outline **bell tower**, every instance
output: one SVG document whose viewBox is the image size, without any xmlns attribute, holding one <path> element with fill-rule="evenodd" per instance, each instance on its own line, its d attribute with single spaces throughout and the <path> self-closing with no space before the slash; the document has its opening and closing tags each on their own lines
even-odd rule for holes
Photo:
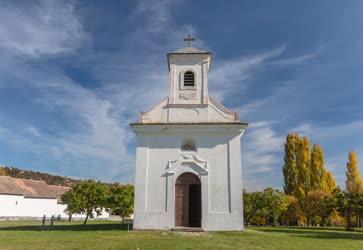
<svg viewBox="0 0 363 250">
<path fill-rule="evenodd" d="M 189 34 L 187 38 L 183 40 L 188 41 L 189 47 L 173 52 L 167 54 L 168 61 L 170 85 L 170 95 L 169 104 L 208 104 L 208 81 L 211 62 L 211 53 L 191 47 L 190 43 L 195 40 Z"/>
</svg>

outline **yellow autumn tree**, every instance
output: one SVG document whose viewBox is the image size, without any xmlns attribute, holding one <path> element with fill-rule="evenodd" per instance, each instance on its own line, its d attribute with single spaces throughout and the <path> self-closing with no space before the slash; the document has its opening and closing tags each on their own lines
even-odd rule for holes
<svg viewBox="0 0 363 250">
<path fill-rule="evenodd" d="M 298 136 L 298 143 L 297 158 L 298 180 L 298 189 L 296 193 L 298 199 L 305 198 L 307 194 L 310 190 L 310 186 L 311 166 L 310 168 L 311 162 L 311 148 L 309 139 L 306 137 L 302 137 Z"/>
<path fill-rule="evenodd" d="M 363 192 L 363 185 L 362 180 L 360 176 L 359 169 L 358 157 L 355 151 L 351 151 L 348 156 L 348 161 L 346 165 L 347 166 L 346 179 L 346 187 L 347 191 L 351 193 L 358 192 Z"/>
<path fill-rule="evenodd" d="M 322 188 L 323 181 L 325 177 L 326 173 L 325 165 L 324 154 L 323 150 L 321 146 L 317 144 L 316 143 L 313 147 L 311 155 L 311 189 L 314 190 L 320 188 Z"/>
<path fill-rule="evenodd" d="M 297 159 L 296 161 L 297 156 L 296 155 L 299 138 L 298 134 L 293 133 L 291 133 L 287 135 L 285 145 L 284 166 L 283 165 L 284 185 L 284 190 L 286 194 L 291 195 L 296 195 L 297 183 L 298 178 Z"/>
<path fill-rule="evenodd" d="M 314 190 L 319 189 L 325 192 L 331 193 L 336 187 L 336 184 L 335 179 L 332 173 L 328 171 L 325 165 L 324 151 L 320 145 L 315 144 L 313 147 L 311 155 L 311 173 L 310 171 L 311 176 L 310 178 L 311 190 Z"/>
<path fill-rule="evenodd" d="M 328 191 L 330 193 L 332 193 L 337 187 L 335 179 L 332 173 L 327 171 L 325 175 L 325 179 L 323 183 L 323 190 Z"/>
</svg>

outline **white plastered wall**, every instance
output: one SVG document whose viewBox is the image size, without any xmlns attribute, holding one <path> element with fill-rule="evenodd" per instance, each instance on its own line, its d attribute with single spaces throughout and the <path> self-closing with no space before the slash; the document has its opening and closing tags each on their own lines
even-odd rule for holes
<svg viewBox="0 0 363 250">
<path fill-rule="evenodd" d="M 174 212 L 175 208 L 175 182 L 178 176 L 186 171 L 196 174 L 201 179 L 202 197 L 202 229 L 207 230 L 243 230 L 242 201 L 241 164 L 240 142 L 241 132 L 239 129 L 215 132 L 204 128 L 204 132 L 198 131 L 186 133 L 183 131 L 155 132 L 138 133 L 137 161 L 135 185 L 136 189 L 135 200 L 134 228 L 145 229 L 169 229 L 175 226 Z M 191 139 L 196 142 L 197 152 L 193 153 L 180 151 L 180 143 L 185 139 Z M 193 155 L 206 163 L 204 170 L 201 163 L 191 158 L 181 165 L 178 161 L 182 154 L 187 157 Z M 174 161 L 176 165 L 168 169 L 169 163 Z"/>
<path fill-rule="evenodd" d="M 21 195 L 14 195 L 0 194 L 0 218 L 19 218 L 23 217 L 28 218 L 40 218 L 44 215 L 48 217 L 61 215 L 61 218 L 68 218 L 68 216 L 65 212 L 66 206 L 65 204 L 59 204 L 56 199 L 30 198 L 26 198 Z M 101 215 L 97 217 L 94 212 L 94 218 L 100 218 L 104 219 L 109 217 L 109 213 L 103 211 Z M 85 218 L 85 214 L 75 214 L 71 217 L 77 219 Z"/>
</svg>

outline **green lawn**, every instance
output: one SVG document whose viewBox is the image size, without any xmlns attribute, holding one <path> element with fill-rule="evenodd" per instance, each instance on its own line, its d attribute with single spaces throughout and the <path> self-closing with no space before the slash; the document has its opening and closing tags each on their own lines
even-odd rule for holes
<svg viewBox="0 0 363 250">
<path fill-rule="evenodd" d="M 39 221 L 0 221 L 0 249 L 310 249 L 363 249 L 363 231 L 350 232 L 346 232 L 340 229 L 329 230 L 323 229 L 300 229 L 263 227 L 259 228 L 257 227 L 249 228 L 243 232 L 186 233 L 182 232 L 140 231 L 128 231 L 119 224 L 112 222 L 92 222 L 88 225 L 84 226 L 79 222 L 56 222 L 56 225 L 51 228 L 47 227 L 43 231 Z"/>
</svg>

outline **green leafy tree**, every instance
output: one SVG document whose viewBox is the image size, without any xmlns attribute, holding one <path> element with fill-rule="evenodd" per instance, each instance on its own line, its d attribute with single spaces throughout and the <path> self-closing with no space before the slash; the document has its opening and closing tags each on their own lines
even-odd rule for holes
<svg viewBox="0 0 363 250">
<path fill-rule="evenodd" d="M 338 188 L 334 193 L 334 199 L 336 206 L 336 208 L 339 213 L 346 221 L 346 229 L 350 231 L 353 227 L 353 220 L 354 216 L 358 216 L 361 211 L 362 207 L 361 201 L 362 197 L 362 194 L 358 192 L 346 192 L 342 191 Z"/>
<path fill-rule="evenodd" d="M 251 193 L 246 192 L 246 190 L 243 190 L 243 212 L 244 222 L 246 225 L 250 223 L 251 221 L 252 216 L 253 218 L 255 206 L 253 194 Z"/>
<path fill-rule="evenodd" d="M 283 211 L 280 218 L 281 218 L 281 220 L 286 226 L 290 226 L 295 225 L 293 226 L 298 226 L 300 221 L 301 221 L 304 216 L 301 210 L 300 205 L 296 197 L 291 195 L 292 196 L 287 196 L 286 203 L 286 210 Z"/>
<path fill-rule="evenodd" d="M 311 222 L 315 217 L 315 224 L 320 224 L 327 225 L 328 221 L 328 219 L 334 211 L 335 205 L 333 201 L 332 195 L 328 192 L 324 190 L 320 189 L 321 190 L 317 189 L 309 192 L 307 198 L 307 209 L 306 216 L 308 221 Z"/>
<path fill-rule="evenodd" d="M 358 157 L 355 151 L 351 151 L 348 156 L 347 168 L 346 175 L 346 188 L 349 193 L 351 193 L 351 196 L 360 196 L 361 193 L 363 193 L 363 180 L 362 180 L 360 175 L 359 168 Z M 360 227 L 360 222 L 361 214 L 358 210 L 356 215 L 357 221 L 357 226 Z"/>
<path fill-rule="evenodd" d="M 134 202 L 134 186 L 129 184 L 123 185 L 117 184 L 113 184 L 110 188 L 110 194 L 108 200 L 108 206 L 112 211 L 113 212 L 121 216 L 122 220 L 126 217 L 127 217 L 133 214 Z"/>
<path fill-rule="evenodd" d="M 67 209 L 68 213 L 74 214 L 75 213 L 80 214 L 82 213 L 87 215 L 84 222 L 85 225 L 87 222 L 89 217 L 93 218 L 93 213 L 100 215 L 106 204 L 108 195 L 108 186 L 102 183 L 91 180 L 84 180 L 86 181 L 81 181 L 73 186 L 71 190 L 67 192 L 62 196 L 62 200 L 67 204 Z"/>
<path fill-rule="evenodd" d="M 269 188 L 264 189 L 262 192 L 258 192 L 246 193 L 245 190 L 243 195 L 244 211 L 244 220 L 246 224 L 252 224 L 265 225 L 272 224 L 277 225 L 282 212 L 286 210 L 288 205 L 287 200 L 287 196 L 282 192 L 277 189 Z"/>
<path fill-rule="evenodd" d="M 277 189 L 274 189 L 270 187 L 267 188 L 263 190 L 263 196 L 264 206 L 265 206 L 268 213 L 269 220 L 272 221 L 275 226 L 279 225 L 278 224 L 278 220 L 284 210 L 285 211 L 287 208 L 287 199 L 286 195 Z"/>
<path fill-rule="evenodd" d="M 363 193 L 361 192 L 357 195 L 359 196 L 357 202 L 357 209 L 356 213 L 357 211 L 358 221 L 357 226 L 360 227 L 361 227 L 362 222 L 358 219 L 361 218 L 363 218 Z"/>
<path fill-rule="evenodd" d="M 71 221 L 72 219 L 72 214 L 75 214 L 76 212 L 75 202 L 73 202 L 73 194 L 71 190 L 69 190 L 61 196 L 61 199 L 63 203 L 67 204 L 67 207 L 65 211 L 68 215 L 68 221 Z"/>
<path fill-rule="evenodd" d="M 265 217 L 265 213 L 260 211 L 263 207 L 263 200 L 262 193 L 260 192 L 249 192 L 249 193 L 244 190 L 243 193 L 243 199 L 244 211 L 243 209 L 244 220 L 245 224 L 260 224 L 260 222 L 266 220 L 260 218 L 261 216 Z"/>
</svg>

